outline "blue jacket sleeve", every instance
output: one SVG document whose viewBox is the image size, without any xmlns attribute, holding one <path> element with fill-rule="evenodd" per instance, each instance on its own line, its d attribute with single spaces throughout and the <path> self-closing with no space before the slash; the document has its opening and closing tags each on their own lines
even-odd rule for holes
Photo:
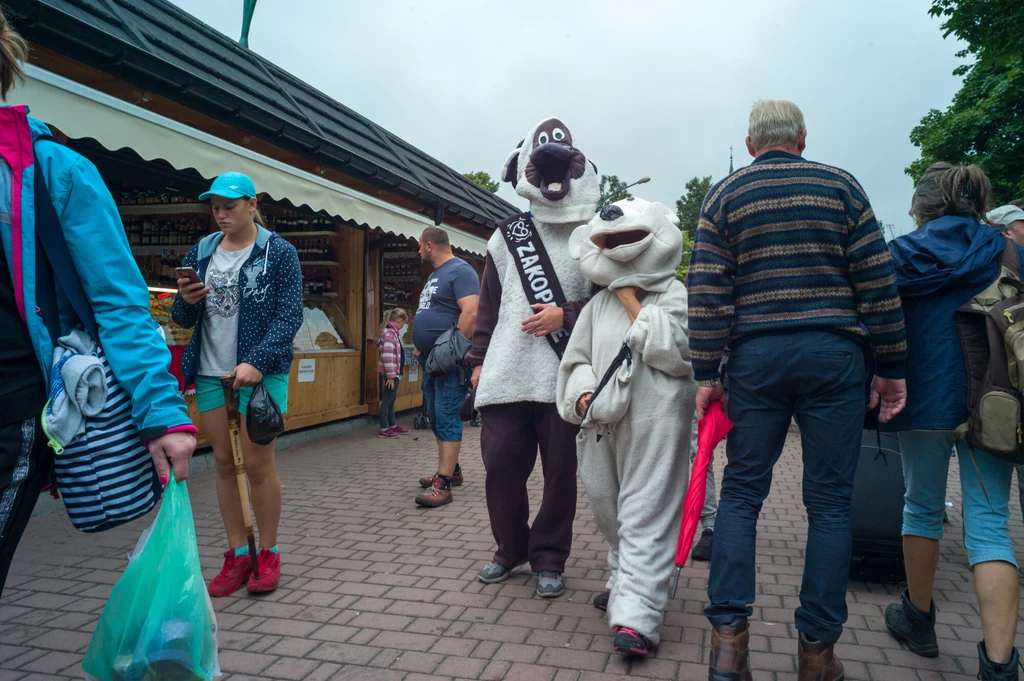
<svg viewBox="0 0 1024 681">
<path fill-rule="evenodd" d="M 171 356 L 159 328 L 150 315 L 148 290 L 131 252 L 118 210 L 95 166 L 84 158 L 66 148 L 53 145 L 53 153 L 39 156 L 56 210 L 60 218 L 75 269 L 92 307 L 100 335 L 99 341 L 115 377 L 132 399 L 132 420 L 146 439 L 161 435 L 168 428 L 191 423 L 184 400 L 179 394 L 177 380 L 168 372 Z"/>
<path fill-rule="evenodd" d="M 181 327 L 186 328 L 193 328 L 197 325 L 199 317 L 200 303 L 188 304 L 180 295 L 176 295 L 172 306 L 171 315 L 173 321 Z M 188 252 L 182 262 L 182 267 L 192 267 L 198 271 L 198 247 L 194 246 Z"/>
<path fill-rule="evenodd" d="M 274 319 L 268 332 L 261 341 L 252 348 L 241 361 L 250 364 L 264 374 L 273 360 L 293 355 L 293 340 L 303 321 L 302 308 L 302 275 L 297 253 L 294 246 L 281 238 L 275 238 L 272 248 L 282 251 L 274 264 L 276 301 Z"/>
</svg>

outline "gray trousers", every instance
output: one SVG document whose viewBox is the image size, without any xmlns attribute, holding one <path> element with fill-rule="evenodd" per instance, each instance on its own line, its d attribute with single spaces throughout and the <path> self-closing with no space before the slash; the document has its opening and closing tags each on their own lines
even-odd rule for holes
<svg viewBox="0 0 1024 681">
<path fill-rule="evenodd" d="M 718 502 L 715 485 L 715 476 L 713 467 L 709 464 L 706 481 L 706 495 L 700 518 L 702 530 L 714 530 L 715 520 L 718 509 Z M 698 421 L 695 413 L 692 423 L 689 458 L 691 470 L 696 457 L 697 449 L 697 439 Z M 1022 491 L 1022 506 L 1024 506 L 1024 491 Z"/>
</svg>

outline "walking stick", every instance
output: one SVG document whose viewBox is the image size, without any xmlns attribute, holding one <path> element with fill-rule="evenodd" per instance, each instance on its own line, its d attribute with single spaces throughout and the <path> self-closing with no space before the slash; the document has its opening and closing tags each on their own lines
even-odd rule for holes
<svg viewBox="0 0 1024 681">
<path fill-rule="evenodd" d="M 228 423 L 235 469 L 247 538 L 250 560 L 254 577 L 259 577 L 258 564 L 258 556 L 256 548 L 248 483 L 246 476 L 240 436 L 240 421 L 237 402 L 233 385 L 234 376 L 221 378 L 228 418 Z"/>
</svg>

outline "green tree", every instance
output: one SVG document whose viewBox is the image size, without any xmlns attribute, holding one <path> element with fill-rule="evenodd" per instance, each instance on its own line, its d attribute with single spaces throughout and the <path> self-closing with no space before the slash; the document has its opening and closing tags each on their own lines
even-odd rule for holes
<svg viewBox="0 0 1024 681">
<path fill-rule="evenodd" d="M 676 202 L 676 209 L 680 222 L 680 229 L 690 237 L 691 245 L 695 238 L 702 205 L 712 186 L 712 179 L 710 175 L 702 178 L 694 177 L 685 184 L 685 192 Z"/>
<path fill-rule="evenodd" d="M 961 55 L 967 53 L 974 55 L 983 63 L 1005 65 L 1024 54 L 1024 4 L 1019 0 L 933 0 L 929 13 L 933 16 L 943 18 L 944 38 L 952 34 L 968 43 L 968 47 Z"/>
<path fill-rule="evenodd" d="M 916 182 L 931 163 L 942 160 L 954 163 L 976 163 L 983 168 L 993 184 L 993 203 L 1004 203 L 1024 195 L 1024 107 L 1020 95 L 1024 82 L 1024 4 L 1019 0 L 932 0 L 930 14 L 944 19 L 942 26 L 945 36 L 953 35 L 967 43 L 967 48 L 957 55 L 977 57 L 975 64 L 961 66 L 953 73 L 964 77 L 963 85 L 946 111 L 931 110 L 911 132 L 910 139 L 921 151 L 921 157 L 905 170 Z"/>
<path fill-rule="evenodd" d="M 493 193 L 497 192 L 499 188 L 499 182 L 492 179 L 488 172 L 482 171 L 477 171 L 475 172 L 465 173 L 464 176 L 479 186 Z"/>
<path fill-rule="evenodd" d="M 601 175 L 599 188 L 601 199 L 600 203 L 607 205 L 633 196 L 625 189 L 628 185 L 624 182 L 614 175 Z"/>
<path fill-rule="evenodd" d="M 921 149 L 921 157 L 905 170 L 917 182 L 929 165 L 937 161 L 956 163 L 975 163 L 982 167 L 992 182 L 994 204 L 1005 203 L 1024 195 L 1024 100 L 1019 94 L 1024 90 L 1024 56 L 1019 55 L 1005 64 L 988 64 L 981 62 L 958 68 L 957 73 L 965 76 L 962 88 L 955 96 L 953 102 L 945 111 L 931 110 L 911 132 L 910 141 Z"/>
<path fill-rule="evenodd" d="M 684 230 L 682 233 L 682 254 L 680 263 L 676 270 L 677 277 L 680 281 L 685 283 L 685 279 L 689 269 L 694 242 Z"/>
</svg>

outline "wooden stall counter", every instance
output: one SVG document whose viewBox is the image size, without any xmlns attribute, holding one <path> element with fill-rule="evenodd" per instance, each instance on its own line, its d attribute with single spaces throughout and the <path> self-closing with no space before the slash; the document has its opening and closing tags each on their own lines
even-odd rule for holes
<svg viewBox="0 0 1024 681">
<path fill-rule="evenodd" d="M 285 416 L 286 431 L 321 424 L 367 413 L 367 405 L 360 403 L 360 378 L 361 360 L 360 353 L 353 349 L 297 352 L 289 374 L 288 411 Z M 198 447 L 208 446 L 209 442 L 202 430 L 194 395 L 189 395 L 185 397 L 189 410 L 189 416 L 199 429 Z"/>
</svg>

